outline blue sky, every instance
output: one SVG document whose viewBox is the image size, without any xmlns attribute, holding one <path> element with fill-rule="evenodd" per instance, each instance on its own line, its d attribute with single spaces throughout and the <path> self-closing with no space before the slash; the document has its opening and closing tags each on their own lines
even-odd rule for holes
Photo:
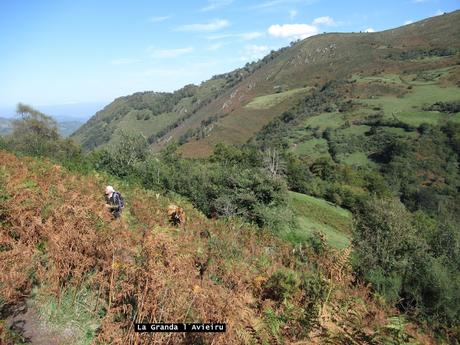
<svg viewBox="0 0 460 345">
<path fill-rule="evenodd" d="M 197 84 L 213 75 L 229 71 L 264 56 L 272 49 L 277 49 L 298 38 L 304 38 L 320 32 L 345 32 L 371 30 L 380 31 L 460 8 L 458 0 L 390 0 L 384 1 L 259 0 L 141 1 L 70 0 L 52 1 L 0 0 L 0 107 L 8 107 L 22 101 L 37 107 L 47 105 L 98 102 L 108 102 L 117 97 L 145 90 L 172 91 L 188 83 Z"/>
</svg>

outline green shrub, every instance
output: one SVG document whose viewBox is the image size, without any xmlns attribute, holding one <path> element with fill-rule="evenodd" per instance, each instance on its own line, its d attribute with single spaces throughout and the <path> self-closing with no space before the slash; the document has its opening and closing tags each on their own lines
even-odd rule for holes
<svg viewBox="0 0 460 345">
<path fill-rule="evenodd" d="M 281 301 L 285 299 L 289 299 L 294 293 L 298 291 L 301 282 L 296 272 L 286 268 L 282 268 L 273 273 L 266 283 L 264 287 L 264 297 L 269 298 L 276 301 Z"/>
<path fill-rule="evenodd" d="M 438 211 L 441 218 L 437 221 L 420 211 L 414 215 L 409 212 L 399 200 L 386 199 L 382 200 L 374 199 L 365 203 L 357 216 L 353 242 L 355 250 L 353 264 L 358 275 L 372 284 L 374 289 L 403 309 L 429 320 L 434 329 L 452 328 L 453 333 L 460 320 L 460 279 L 458 275 L 460 264 L 460 236 L 458 232 L 458 222 L 441 206 Z"/>
<path fill-rule="evenodd" d="M 303 301 L 304 312 L 301 319 L 299 321 L 303 328 L 303 332 L 307 334 L 313 327 L 318 325 L 320 308 L 326 299 L 327 298 L 328 286 L 326 282 L 320 274 L 313 270 L 307 273 L 304 273 L 301 278 L 301 289 L 303 293 Z"/>
<path fill-rule="evenodd" d="M 411 221 L 413 217 L 400 201 L 391 199 L 380 200 L 374 199 L 364 204 L 358 215 L 354 233 L 353 244 L 355 248 L 356 262 L 355 270 L 367 280 L 375 284 L 374 288 L 392 301 L 399 295 L 401 287 L 401 279 L 410 267 L 410 260 L 417 246 L 416 230 Z"/>
<path fill-rule="evenodd" d="M 0 135 L 0 149 L 5 149 L 7 148 L 7 144 L 4 137 Z"/>
<path fill-rule="evenodd" d="M 371 283 L 374 289 L 375 289 L 381 294 L 386 297 L 387 300 L 394 303 L 398 301 L 400 297 L 402 289 L 402 285 L 403 281 L 402 275 L 394 272 L 389 273 L 384 271 L 381 267 L 377 267 L 379 268 L 369 270 L 368 272 L 365 272 L 364 276 L 365 280 Z"/>
</svg>

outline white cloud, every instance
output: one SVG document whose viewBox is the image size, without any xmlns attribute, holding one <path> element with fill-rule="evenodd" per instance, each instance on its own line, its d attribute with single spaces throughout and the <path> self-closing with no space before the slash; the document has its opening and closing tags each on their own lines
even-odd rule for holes
<svg viewBox="0 0 460 345">
<path fill-rule="evenodd" d="M 247 45 L 245 48 L 247 53 L 254 54 L 261 54 L 265 55 L 269 51 L 269 47 L 265 45 Z"/>
<path fill-rule="evenodd" d="M 190 24 L 181 26 L 176 29 L 177 31 L 196 32 L 207 32 L 216 31 L 223 28 L 228 27 L 230 24 L 227 20 L 217 19 L 214 20 L 209 22 L 210 23 Z"/>
<path fill-rule="evenodd" d="M 149 53 L 152 58 L 172 58 L 188 54 L 194 51 L 194 47 L 189 47 L 170 49 L 156 49 L 152 47 L 149 47 L 148 50 Z"/>
<path fill-rule="evenodd" d="M 334 25 L 336 24 L 332 17 L 326 16 L 321 16 L 323 17 L 319 17 L 315 19 L 314 18 L 312 25 Z"/>
<path fill-rule="evenodd" d="M 290 10 L 289 13 L 289 17 L 291 20 L 295 18 L 298 14 L 298 11 L 296 10 Z"/>
<path fill-rule="evenodd" d="M 265 34 L 258 32 L 248 32 L 240 34 L 237 36 L 244 40 L 252 40 L 263 36 Z"/>
<path fill-rule="evenodd" d="M 259 4 L 251 7 L 252 9 L 256 9 L 272 7 L 281 4 L 286 3 L 286 1 L 284 0 L 272 0 L 274 1 L 270 1 L 262 3 Z"/>
<path fill-rule="evenodd" d="M 412 3 L 422 3 L 427 2 L 430 0 L 412 0 Z"/>
<path fill-rule="evenodd" d="M 435 16 L 443 15 L 445 12 L 439 9 L 438 9 L 434 15 Z"/>
<path fill-rule="evenodd" d="M 126 65 L 136 63 L 141 61 L 139 59 L 125 58 L 118 58 L 120 59 L 115 59 L 110 61 L 111 64 L 114 65 Z"/>
<path fill-rule="evenodd" d="M 241 61 L 253 61 L 261 58 L 269 53 L 270 49 L 271 48 L 265 45 L 246 45 L 243 52 L 242 56 L 240 58 Z"/>
<path fill-rule="evenodd" d="M 272 8 L 272 7 L 285 5 L 292 4 L 296 3 L 309 4 L 316 2 L 318 0 L 270 0 L 272 1 L 267 1 L 250 7 L 250 9 L 263 9 Z"/>
<path fill-rule="evenodd" d="M 363 32 L 370 33 L 374 33 L 375 31 L 376 30 L 372 28 L 368 28 Z"/>
<path fill-rule="evenodd" d="M 153 22 L 162 22 L 171 18 L 171 16 L 155 16 L 148 19 L 150 20 L 148 21 Z"/>
<path fill-rule="evenodd" d="M 247 41 L 255 39 L 263 36 L 265 34 L 258 32 L 246 32 L 246 33 L 226 34 L 214 35 L 205 37 L 209 40 L 216 40 L 228 38 L 236 38 Z"/>
<path fill-rule="evenodd" d="M 324 16 L 315 18 L 311 24 L 276 24 L 272 25 L 268 28 L 268 32 L 271 36 L 284 38 L 295 39 L 303 39 L 320 33 L 319 25 L 320 26 L 324 25 L 328 26 L 337 25 L 333 18 L 329 16 Z"/>
<path fill-rule="evenodd" d="M 271 25 L 268 29 L 268 33 L 272 36 L 276 37 L 285 38 L 302 39 L 318 34 L 320 30 L 316 26 L 307 24 L 284 24 L 282 25 L 277 24 Z"/>
<path fill-rule="evenodd" d="M 413 23 L 413 20 L 406 20 L 404 23 L 404 25 L 408 25 Z"/>
<path fill-rule="evenodd" d="M 208 0 L 208 5 L 200 9 L 202 10 L 199 11 L 204 12 L 211 11 L 217 9 L 231 4 L 234 0 Z"/>
</svg>

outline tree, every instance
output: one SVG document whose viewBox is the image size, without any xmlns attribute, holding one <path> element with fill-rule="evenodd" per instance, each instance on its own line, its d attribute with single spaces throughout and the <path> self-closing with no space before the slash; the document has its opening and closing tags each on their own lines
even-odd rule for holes
<svg viewBox="0 0 460 345">
<path fill-rule="evenodd" d="M 149 151 L 149 145 L 145 137 L 141 134 L 130 133 L 124 130 L 120 130 L 118 138 L 113 144 L 108 147 L 100 149 L 92 153 L 91 159 L 93 163 L 97 168 L 105 170 L 114 175 L 121 177 L 131 176 L 145 180 L 145 176 L 138 176 L 145 173 L 145 166 L 141 167 L 139 163 L 146 161 Z"/>
<path fill-rule="evenodd" d="M 265 167 L 269 174 L 272 178 L 277 178 L 283 175 L 284 175 L 286 169 L 286 165 L 284 161 L 281 157 L 278 150 L 275 148 L 268 148 L 264 153 L 264 163 Z"/>
<path fill-rule="evenodd" d="M 330 181 L 334 180 L 336 173 L 336 166 L 332 160 L 328 157 L 321 157 L 317 159 L 316 159 L 312 166 L 311 167 L 311 171 L 317 176 L 324 180 L 330 180 Z"/>
<path fill-rule="evenodd" d="M 141 134 L 136 134 L 121 130 L 117 141 L 110 147 L 108 151 L 111 157 L 111 160 L 114 165 L 112 168 L 114 174 L 121 176 L 125 176 L 135 169 L 138 163 L 143 161 L 146 159 L 149 152 L 149 145 L 145 137 Z"/>
<path fill-rule="evenodd" d="M 15 150 L 34 155 L 42 155 L 49 151 L 50 143 L 59 139 L 59 136 L 56 122 L 50 117 L 27 105 L 19 103 L 17 106 L 17 114 L 22 118 L 13 121 L 13 130 L 11 135 L 9 138 L 10 146 Z"/>
<path fill-rule="evenodd" d="M 313 179 L 313 175 L 310 171 L 306 162 L 302 162 L 297 156 L 291 153 L 286 153 L 285 156 L 286 162 L 287 160 L 286 169 L 287 181 L 290 189 L 294 191 L 307 194 L 311 192 L 309 186 L 310 181 Z"/>
<path fill-rule="evenodd" d="M 5 146 L 15 151 L 36 156 L 45 156 L 57 159 L 66 164 L 81 163 L 81 149 L 71 139 L 62 139 L 58 133 L 57 124 L 54 119 L 27 105 L 19 103 L 17 107 L 17 114 L 21 117 L 13 122 L 13 130 L 11 135 L 6 138 L 5 142 Z"/>
</svg>

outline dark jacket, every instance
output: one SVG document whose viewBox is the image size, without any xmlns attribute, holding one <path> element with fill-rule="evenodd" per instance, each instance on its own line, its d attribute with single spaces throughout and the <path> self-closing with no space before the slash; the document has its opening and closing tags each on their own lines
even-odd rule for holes
<svg viewBox="0 0 460 345">
<path fill-rule="evenodd" d="M 111 205 L 110 210 L 110 211 L 115 218 L 118 218 L 120 215 L 122 211 L 124 205 L 123 204 L 121 196 L 119 192 L 115 191 L 116 192 L 113 192 L 111 197 L 108 199 L 108 203 Z"/>
</svg>

